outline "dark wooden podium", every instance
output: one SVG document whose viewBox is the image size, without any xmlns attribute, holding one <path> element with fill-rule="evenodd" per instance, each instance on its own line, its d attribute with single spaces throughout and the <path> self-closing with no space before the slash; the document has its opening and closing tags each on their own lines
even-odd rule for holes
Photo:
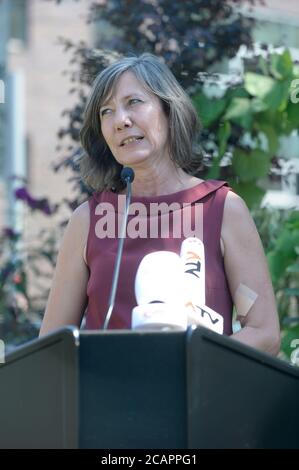
<svg viewBox="0 0 299 470">
<path fill-rule="evenodd" d="M 190 328 L 187 332 L 83 331 L 69 327 L 24 345 L 7 356 L 5 363 L 0 365 L 0 448 L 84 448 L 121 449 L 254 448 L 299 448 L 299 409 L 298 405 L 299 387 L 299 369 L 239 343 L 231 339 L 202 328 Z"/>
</svg>

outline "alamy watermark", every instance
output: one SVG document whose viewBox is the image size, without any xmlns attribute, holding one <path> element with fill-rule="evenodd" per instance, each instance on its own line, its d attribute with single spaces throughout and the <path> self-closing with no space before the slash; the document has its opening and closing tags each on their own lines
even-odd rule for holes
<svg viewBox="0 0 299 470">
<path fill-rule="evenodd" d="M 299 103 L 299 77 L 298 79 L 294 79 L 291 83 L 291 90 L 290 99 L 293 104 L 295 104 Z"/>
<path fill-rule="evenodd" d="M 0 80 L 0 104 L 4 104 L 5 102 L 5 85 L 3 80 Z"/>
<path fill-rule="evenodd" d="M 290 347 L 293 349 L 294 349 L 291 354 L 290 359 L 292 364 L 299 366 L 299 339 L 297 338 L 291 341 Z"/>
<path fill-rule="evenodd" d="M 3 340 L 0 340 L 0 364 L 3 363 L 5 363 L 5 344 Z"/>
<path fill-rule="evenodd" d="M 197 203 L 194 204 L 173 202 L 169 204 L 165 202 L 144 204 L 140 202 L 133 202 L 130 206 L 128 220 L 126 230 L 126 237 L 131 239 L 142 238 L 186 238 L 195 236 L 203 240 L 203 203 Z M 125 210 L 126 195 L 119 195 L 117 207 L 110 203 L 106 202 L 102 202 L 97 205 L 95 209 L 95 215 L 99 217 L 95 225 L 95 233 L 96 237 L 102 239 L 120 237 Z"/>
</svg>

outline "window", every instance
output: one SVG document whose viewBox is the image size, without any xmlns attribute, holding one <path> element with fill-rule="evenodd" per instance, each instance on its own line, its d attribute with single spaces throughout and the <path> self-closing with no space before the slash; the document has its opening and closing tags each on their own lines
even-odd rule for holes
<svg viewBox="0 0 299 470">
<path fill-rule="evenodd" d="M 27 44 L 28 36 L 28 30 L 27 26 L 28 22 L 28 0 L 11 0 L 10 21 L 10 38 L 17 39 L 21 41 L 25 44 Z"/>
</svg>

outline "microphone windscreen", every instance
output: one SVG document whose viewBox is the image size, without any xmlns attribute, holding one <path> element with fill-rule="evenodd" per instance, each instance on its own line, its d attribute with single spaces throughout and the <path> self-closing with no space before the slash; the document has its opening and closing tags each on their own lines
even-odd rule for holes
<svg viewBox="0 0 299 470">
<path fill-rule="evenodd" d="M 204 244 L 199 238 L 193 237 L 189 237 L 183 241 L 181 248 L 181 254 L 180 254 L 183 266 L 184 277 L 183 282 L 182 289 L 184 292 L 185 302 L 187 303 L 191 302 L 196 305 L 205 305 L 205 259 Z"/>
<path fill-rule="evenodd" d="M 136 274 L 135 283 L 135 292 L 137 303 L 141 305 L 147 304 L 152 302 L 179 303 L 183 303 L 182 287 L 183 275 L 181 258 L 178 254 L 168 251 L 156 251 L 145 256 L 140 263 Z"/>
<path fill-rule="evenodd" d="M 132 168 L 128 167 L 123 167 L 121 171 L 120 177 L 123 182 L 126 183 L 129 181 L 131 183 L 133 182 L 135 174 Z"/>
</svg>

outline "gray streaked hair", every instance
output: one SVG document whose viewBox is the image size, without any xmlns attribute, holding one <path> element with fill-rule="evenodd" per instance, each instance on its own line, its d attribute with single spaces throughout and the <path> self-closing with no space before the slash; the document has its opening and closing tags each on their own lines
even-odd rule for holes
<svg viewBox="0 0 299 470">
<path fill-rule="evenodd" d="M 176 166 L 183 169 L 188 173 L 195 174 L 201 167 L 202 156 L 197 141 L 200 129 L 199 117 L 189 97 L 180 85 L 168 67 L 157 57 L 148 53 L 143 53 L 142 55 L 125 57 L 113 63 L 103 70 L 96 78 L 86 105 L 82 127 L 80 133 L 81 144 L 85 152 L 80 162 L 81 175 L 84 182 L 94 190 L 99 191 L 112 189 L 117 191 L 123 189 L 123 184 L 120 180 L 122 165 L 117 162 L 107 145 L 101 132 L 100 117 L 100 107 L 113 93 L 120 76 L 127 71 L 132 71 L 145 89 L 159 98 L 162 104 L 163 109 L 169 121 L 169 153 Z"/>
</svg>

